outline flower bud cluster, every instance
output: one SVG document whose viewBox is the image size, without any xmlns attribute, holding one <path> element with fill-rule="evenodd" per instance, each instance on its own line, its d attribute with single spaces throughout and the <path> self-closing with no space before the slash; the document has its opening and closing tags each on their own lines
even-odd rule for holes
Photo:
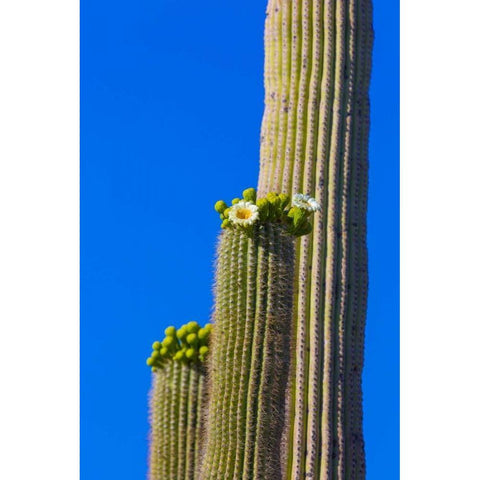
<svg viewBox="0 0 480 480">
<path fill-rule="evenodd" d="M 197 322 L 192 321 L 184 325 L 177 330 L 174 326 L 170 326 L 165 329 L 165 338 L 161 341 L 155 341 L 152 345 L 152 352 L 146 363 L 151 367 L 153 372 L 161 368 L 167 363 L 173 360 L 185 363 L 200 362 L 204 362 L 209 350 L 208 342 L 212 328 L 212 325 L 208 323 L 202 328 Z"/>
<path fill-rule="evenodd" d="M 315 199 L 303 194 L 295 194 L 292 200 L 288 194 L 270 192 L 263 198 L 258 198 L 254 188 L 249 188 L 243 191 L 243 198 L 234 198 L 229 207 L 223 199 L 215 203 L 215 210 L 219 213 L 223 229 L 242 229 L 248 236 L 252 236 L 256 226 L 270 222 L 285 225 L 287 232 L 297 237 L 311 233 L 312 225 L 309 218 L 314 212 L 320 210 L 320 206 Z"/>
</svg>

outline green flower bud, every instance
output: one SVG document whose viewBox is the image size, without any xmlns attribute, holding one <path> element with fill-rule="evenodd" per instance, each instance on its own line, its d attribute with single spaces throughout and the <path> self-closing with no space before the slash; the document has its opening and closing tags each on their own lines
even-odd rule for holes
<svg viewBox="0 0 480 480">
<path fill-rule="evenodd" d="M 278 201 L 278 197 L 277 193 L 273 192 L 269 192 L 268 194 L 267 192 L 266 198 L 270 203 L 274 203 Z"/>
<path fill-rule="evenodd" d="M 270 204 L 270 216 L 272 220 L 274 220 L 280 217 L 282 213 L 282 201 L 280 197 L 275 193 L 273 192 L 269 192 L 271 193 L 268 193 L 266 198 Z"/>
<path fill-rule="evenodd" d="M 227 205 L 223 200 L 220 200 L 216 202 L 214 207 L 217 212 L 221 214 L 223 214 L 225 210 L 226 210 L 228 206 Z"/>
<path fill-rule="evenodd" d="M 196 353 L 195 349 L 191 348 L 189 348 L 185 353 L 186 358 L 190 360 L 194 359 L 196 357 Z"/>
<path fill-rule="evenodd" d="M 209 331 L 210 332 L 211 332 L 213 327 L 212 324 L 208 323 L 207 322 L 203 328 Z"/>
<path fill-rule="evenodd" d="M 256 199 L 256 192 L 255 188 L 248 188 L 243 191 L 243 196 L 244 200 L 249 201 L 255 203 Z"/>
<path fill-rule="evenodd" d="M 259 217 L 260 221 L 264 222 L 265 221 L 269 218 L 270 206 L 269 202 L 266 198 L 262 198 L 257 201 L 257 206 L 259 210 Z"/>
<path fill-rule="evenodd" d="M 210 329 L 207 329 L 205 326 L 198 331 L 198 336 L 199 340 L 204 341 L 208 338 L 210 333 Z"/>
<path fill-rule="evenodd" d="M 187 332 L 190 333 L 196 333 L 199 331 L 200 327 L 200 326 L 197 322 L 193 321 L 187 324 Z"/>
<path fill-rule="evenodd" d="M 158 371 L 158 367 L 154 366 L 151 368 L 152 373 L 153 372 L 154 373 Z"/>
<path fill-rule="evenodd" d="M 307 211 L 304 210 L 297 207 L 292 207 L 289 211 L 287 215 L 290 219 L 291 217 L 293 221 L 293 226 L 294 228 L 298 228 L 301 226 L 306 222 L 309 215 Z"/>
<path fill-rule="evenodd" d="M 163 358 L 168 357 L 169 353 L 169 349 L 165 347 L 161 348 L 161 349 L 159 353 Z"/>
<path fill-rule="evenodd" d="M 185 352 L 184 350 L 180 350 L 174 355 L 173 359 L 176 361 L 180 361 L 184 360 L 185 356 Z"/>
<path fill-rule="evenodd" d="M 280 206 L 282 210 L 284 210 L 290 202 L 290 196 L 286 194 L 283 193 L 278 196 L 280 200 Z"/>
<path fill-rule="evenodd" d="M 174 346 L 175 342 L 175 338 L 171 337 L 172 336 L 167 336 L 162 342 L 162 346 L 169 349 Z"/>
<path fill-rule="evenodd" d="M 231 225 L 231 221 L 229 219 L 225 219 L 225 221 L 224 219 L 221 225 L 221 228 L 224 229 L 229 228 Z"/>
<path fill-rule="evenodd" d="M 176 328 L 174 326 L 170 326 L 165 329 L 165 334 L 166 336 L 170 336 L 174 337 L 176 333 Z"/>
<path fill-rule="evenodd" d="M 193 333 L 192 333 L 187 336 L 186 340 L 189 345 L 196 345 L 198 342 L 198 338 L 197 334 Z"/>
<path fill-rule="evenodd" d="M 200 346 L 199 353 L 202 355 L 206 355 L 208 353 L 209 349 L 207 346 L 202 346 L 201 348 Z"/>
<path fill-rule="evenodd" d="M 161 347 L 161 343 L 159 341 L 155 341 L 152 345 L 152 349 L 155 350 L 159 350 Z"/>
<path fill-rule="evenodd" d="M 152 366 L 154 363 L 154 359 L 150 357 L 146 360 L 146 364 L 149 366 Z"/>
<path fill-rule="evenodd" d="M 160 351 L 156 350 L 155 349 L 152 353 L 150 358 L 154 359 L 152 360 L 157 360 L 160 356 L 161 355 Z"/>
<path fill-rule="evenodd" d="M 186 337 L 188 333 L 187 330 L 186 326 L 185 325 L 178 329 L 176 333 L 177 334 L 177 338 L 182 341 L 185 340 Z"/>
<path fill-rule="evenodd" d="M 241 199 L 239 198 L 234 198 L 231 203 L 233 204 L 231 205 L 234 205 L 240 202 Z"/>
</svg>

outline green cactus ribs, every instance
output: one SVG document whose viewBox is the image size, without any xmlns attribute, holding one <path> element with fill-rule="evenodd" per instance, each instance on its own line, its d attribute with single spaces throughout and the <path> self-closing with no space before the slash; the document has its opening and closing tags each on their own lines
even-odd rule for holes
<svg viewBox="0 0 480 480">
<path fill-rule="evenodd" d="M 209 349 L 208 344 L 212 327 L 209 323 L 202 327 L 196 322 L 189 322 L 177 330 L 172 326 L 165 329 L 165 339 L 153 343 L 152 352 L 147 361 L 153 372 L 152 387 L 150 394 L 150 425 L 149 480 L 193 480 L 200 464 L 201 433 L 206 403 L 205 372 L 205 362 Z"/>
<path fill-rule="evenodd" d="M 290 374 L 288 429 L 286 433 L 286 474 L 281 480 L 364 480 L 366 475 L 362 415 L 362 371 L 368 280 L 366 238 L 366 218 L 368 175 L 369 90 L 373 34 L 372 27 L 372 0 L 323 0 L 319 1 L 269 0 L 265 25 L 265 108 L 261 130 L 260 163 L 258 194 L 263 195 L 272 190 L 289 194 L 300 191 L 311 192 L 322 206 L 322 212 L 314 219 L 312 234 L 296 242 L 296 261 L 292 348 L 294 352 Z"/>
<path fill-rule="evenodd" d="M 320 210 L 320 206 L 316 200 L 310 196 L 298 193 L 294 194 L 292 201 L 289 195 L 283 193 L 279 194 L 272 192 L 268 193 L 266 197 L 257 199 L 256 189 L 250 188 L 243 191 L 243 198 L 234 198 L 229 206 L 222 199 L 215 204 L 215 209 L 220 215 L 222 221 L 221 228 L 226 229 L 241 229 L 249 237 L 253 237 L 256 225 L 260 226 L 270 223 L 283 225 L 287 233 L 297 237 L 308 234 L 312 231 L 312 225 L 308 218 L 314 212 Z"/>
<path fill-rule="evenodd" d="M 285 403 L 290 361 L 290 338 L 292 315 L 294 269 L 294 237 L 310 232 L 309 216 L 320 207 L 311 197 L 295 196 L 292 203 L 288 195 L 271 193 L 264 198 L 257 199 L 255 190 L 250 188 L 243 192 L 243 198 L 234 199 L 229 207 L 223 200 L 216 203 L 215 208 L 220 215 L 223 229 L 218 247 L 214 313 L 215 327 L 212 338 L 212 354 L 209 364 L 209 407 L 207 419 L 207 439 L 200 480 L 258 479 L 277 480 L 282 478 L 282 433 L 286 419 Z"/>
</svg>

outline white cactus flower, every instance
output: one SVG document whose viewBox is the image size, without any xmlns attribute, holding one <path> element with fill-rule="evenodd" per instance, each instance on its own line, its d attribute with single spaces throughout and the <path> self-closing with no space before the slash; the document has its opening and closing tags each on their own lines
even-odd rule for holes
<svg viewBox="0 0 480 480">
<path fill-rule="evenodd" d="M 293 195 L 292 205 L 304 210 L 312 212 L 320 210 L 320 205 L 314 198 L 304 194 L 297 193 Z"/>
<path fill-rule="evenodd" d="M 246 226 L 253 225 L 259 218 L 258 207 L 252 202 L 242 200 L 237 203 L 231 207 L 228 213 L 229 218 L 234 224 L 242 226 Z"/>
</svg>

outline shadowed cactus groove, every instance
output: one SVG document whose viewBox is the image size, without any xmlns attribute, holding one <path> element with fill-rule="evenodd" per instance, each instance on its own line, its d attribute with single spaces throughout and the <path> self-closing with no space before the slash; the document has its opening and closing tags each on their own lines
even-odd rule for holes
<svg viewBox="0 0 480 480">
<path fill-rule="evenodd" d="M 152 389 L 150 393 L 150 425 L 149 480 L 193 480 L 199 467 L 201 440 L 201 433 L 203 426 L 204 411 L 206 406 L 205 367 L 203 363 L 208 352 L 207 344 L 211 329 L 210 323 L 202 328 L 195 322 L 190 322 L 177 330 L 173 327 L 168 327 L 165 332 L 167 337 L 161 342 L 154 342 L 152 353 L 146 364 L 152 367 Z"/>
<path fill-rule="evenodd" d="M 265 110 L 262 125 L 258 190 L 260 195 L 270 190 L 282 191 L 288 194 L 301 191 L 313 194 L 323 208 L 313 222 L 313 234 L 297 241 L 296 252 L 294 314 L 292 340 L 294 352 L 289 383 L 289 420 L 286 424 L 285 479 L 357 480 L 366 478 L 362 424 L 362 393 L 361 384 L 367 287 L 366 214 L 368 159 L 369 104 L 368 94 L 372 43 L 372 0 L 269 0 L 265 28 Z"/>
</svg>

